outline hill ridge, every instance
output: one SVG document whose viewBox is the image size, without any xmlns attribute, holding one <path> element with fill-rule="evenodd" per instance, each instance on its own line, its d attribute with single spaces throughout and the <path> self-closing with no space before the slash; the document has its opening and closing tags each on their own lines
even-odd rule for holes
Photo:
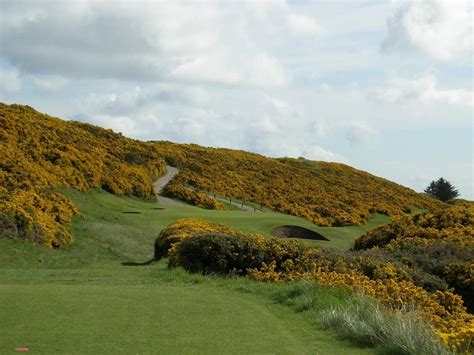
<svg viewBox="0 0 474 355">
<path fill-rule="evenodd" d="M 210 193 L 238 199 L 246 204 L 260 204 L 275 211 L 302 217 L 315 224 L 325 226 L 363 225 L 375 212 L 391 215 L 401 214 L 412 205 L 421 208 L 433 208 L 441 203 L 400 185 L 339 163 L 316 162 L 289 158 L 270 158 L 254 153 L 223 148 L 208 148 L 193 144 L 180 144 L 163 141 L 144 142 L 126 137 L 111 130 L 76 121 L 65 121 L 39 112 L 28 106 L 0 104 L 0 154 L 3 158 L 0 164 L 0 198 L 2 233 L 4 237 L 26 239 L 51 247 L 66 246 L 74 240 L 68 230 L 72 216 L 80 212 L 58 189 L 65 187 L 85 191 L 91 188 L 100 188 L 117 195 L 128 195 L 146 199 L 154 198 L 153 182 L 164 173 L 166 164 L 176 167 L 181 171 L 166 184 L 165 194 L 203 208 L 226 209 L 223 203 L 210 197 Z"/>
</svg>

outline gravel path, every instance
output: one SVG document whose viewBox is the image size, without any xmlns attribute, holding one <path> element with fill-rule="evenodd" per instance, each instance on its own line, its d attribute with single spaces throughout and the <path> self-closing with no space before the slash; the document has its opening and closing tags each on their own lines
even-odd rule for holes
<svg viewBox="0 0 474 355">
<path fill-rule="evenodd" d="M 154 182 L 154 191 L 159 204 L 165 206 L 178 206 L 183 204 L 179 202 L 170 198 L 165 197 L 161 195 L 163 189 L 169 181 L 179 173 L 179 171 L 177 168 L 167 165 L 166 168 L 166 173 Z M 231 203 L 228 199 L 220 197 L 215 197 L 211 194 L 207 194 L 209 197 L 214 198 L 219 201 L 226 203 L 230 203 L 235 206 L 242 210 L 253 212 L 263 212 L 259 209 L 239 202 L 232 201 Z"/>
<path fill-rule="evenodd" d="M 182 204 L 170 198 L 161 195 L 163 189 L 173 177 L 177 175 L 179 171 L 177 168 L 167 165 L 166 168 L 167 169 L 165 174 L 155 181 L 153 185 L 155 194 L 157 199 L 158 203 L 163 206 L 178 206 L 182 205 Z"/>
</svg>

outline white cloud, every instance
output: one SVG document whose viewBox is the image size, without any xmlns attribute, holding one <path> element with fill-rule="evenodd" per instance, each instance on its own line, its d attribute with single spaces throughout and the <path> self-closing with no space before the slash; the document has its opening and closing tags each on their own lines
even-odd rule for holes
<svg viewBox="0 0 474 355">
<path fill-rule="evenodd" d="M 394 1 L 393 11 L 388 21 L 388 34 L 382 46 L 388 51 L 412 49 L 425 53 L 436 60 L 445 61 L 456 59 L 466 56 L 472 60 L 473 38 L 473 8 L 471 0 L 417 0 L 413 1 Z"/>
<path fill-rule="evenodd" d="M 53 93 L 57 92 L 64 88 L 69 82 L 69 80 L 65 78 L 57 76 L 37 76 L 33 78 L 33 83 L 38 90 L 42 92 L 46 92 Z"/>
<path fill-rule="evenodd" d="M 260 86 L 283 85 L 287 83 L 288 79 L 284 69 L 277 59 L 265 53 L 258 53 L 253 55 L 236 53 L 234 50 L 222 50 L 221 52 L 209 53 L 193 58 L 177 66 L 170 74 L 171 78 L 187 81 L 219 83 L 230 85 L 253 85 Z"/>
<path fill-rule="evenodd" d="M 286 101 L 282 99 L 278 99 L 278 98 L 267 95 L 266 94 L 266 99 L 268 102 L 271 108 L 277 113 L 281 115 L 286 115 L 290 114 L 291 110 L 290 104 Z"/>
<path fill-rule="evenodd" d="M 321 27 L 312 19 L 306 16 L 293 14 L 288 17 L 288 25 L 291 32 L 297 34 L 318 34 L 322 33 Z"/>
<path fill-rule="evenodd" d="M 320 160 L 332 162 L 337 162 L 346 163 L 347 159 L 341 155 L 335 153 L 330 151 L 323 148 L 318 145 L 315 145 L 303 150 L 301 156 L 311 160 Z"/>
<path fill-rule="evenodd" d="M 250 2 L 244 7 L 215 1 L 205 2 L 190 2 L 184 1 L 162 2 L 143 0 L 139 2 L 88 0 L 70 2 L 18 0 L 14 2 L 1 2 L 2 20 L 0 26 L 2 34 L 2 57 L 26 73 L 61 76 L 69 78 L 111 78 L 136 81 L 178 81 L 198 83 L 213 83 L 237 86 L 270 86 L 286 84 L 292 79 L 273 50 L 273 43 L 289 40 L 287 30 L 289 23 L 294 31 L 307 33 L 316 31 L 318 27 L 314 21 L 304 16 L 293 14 L 285 2 L 257 4 Z"/>
<path fill-rule="evenodd" d="M 344 124 L 345 130 L 345 136 L 351 145 L 363 144 L 367 144 L 372 143 L 378 138 L 379 133 L 376 129 L 366 122 L 360 121 L 352 121 Z"/>
<path fill-rule="evenodd" d="M 275 120 L 272 120 L 269 116 L 265 116 L 261 119 L 259 119 L 255 121 L 250 124 L 251 127 L 256 129 L 259 132 L 266 134 L 272 133 L 276 133 L 280 131 L 280 128 L 278 124 Z"/>
<path fill-rule="evenodd" d="M 470 107 L 474 106 L 474 96 L 473 91 L 462 89 L 438 89 L 435 75 L 428 74 L 414 79 L 394 78 L 390 80 L 385 88 L 377 89 L 370 92 L 370 96 L 376 100 L 381 102 L 394 103 L 418 102 L 426 104 L 433 104 L 431 103 L 456 105 Z"/>
<path fill-rule="evenodd" d="M 135 135 L 140 132 L 139 126 L 139 122 L 135 119 L 127 116 L 111 115 L 95 115 L 91 117 L 88 117 L 87 121 L 94 124 L 98 125 L 102 127 L 107 127 L 112 129 L 117 132 L 123 133 L 125 135 Z"/>
<path fill-rule="evenodd" d="M 325 119 L 318 119 L 313 121 L 312 121 L 308 124 L 307 128 L 310 133 L 311 134 L 317 137 L 323 137 L 327 135 L 329 131 L 329 128 L 327 123 Z"/>
<path fill-rule="evenodd" d="M 15 93 L 21 90 L 22 85 L 22 81 L 19 74 L 17 70 L 11 69 L 4 69 L 0 68 L 0 92 L 5 92 L 10 94 Z"/>
</svg>

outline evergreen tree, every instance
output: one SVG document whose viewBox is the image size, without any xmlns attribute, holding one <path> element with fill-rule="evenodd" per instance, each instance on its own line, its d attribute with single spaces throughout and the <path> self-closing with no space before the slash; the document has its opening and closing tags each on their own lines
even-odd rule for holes
<svg viewBox="0 0 474 355">
<path fill-rule="evenodd" d="M 436 181 L 433 180 L 427 188 L 424 191 L 427 195 L 445 202 L 455 198 L 459 196 L 458 190 L 448 181 L 441 177 Z"/>
</svg>

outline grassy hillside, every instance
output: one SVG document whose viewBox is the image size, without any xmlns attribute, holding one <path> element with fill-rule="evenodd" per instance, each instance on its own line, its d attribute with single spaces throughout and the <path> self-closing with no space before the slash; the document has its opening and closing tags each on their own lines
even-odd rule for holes
<svg viewBox="0 0 474 355">
<path fill-rule="evenodd" d="M 186 205 L 167 207 L 129 197 L 119 197 L 97 189 L 83 193 L 64 189 L 63 193 L 81 209 L 81 215 L 74 217 L 71 231 L 77 242 L 67 248 L 57 249 L 42 248 L 22 240 L 0 240 L 0 336 L 1 352 L 10 353 L 17 347 L 29 347 L 31 351 L 49 353 L 53 352 L 110 353 L 249 353 L 304 354 L 308 353 L 341 354 L 370 354 L 376 351 L 336 339 L 336 333 L 323 330 L 317 323 L 313 313 L 297 312 L 284 304 L 295 286 L 257 283 L 249 280 L 191 275 L 180 269 L 169 270 L 164 262 L 139 266 L 152 257 L 155 238 L 163 227 L 179 218 L 189 216 L 203 217 L 220 222 L 226 221 L 235 227 L 267 234 L 278 220 L 287 218 L 293 223 L 310 224 L 304 220 L 269 212 L 262 221 L 254 214 L 237 211 L 210 211 Z M 339 290 L 321 289 L 321 308 L 347 301 L 348 294 Z"/>
<path fill-rule="evenodd" d="M 69 245 L 73 239 L 68 229 L 72 216 L 79 212 L 71 201 L 55 190 L 59 187 L 70 187 L 83 192 L 91 188 L 100 188 L 118 195 L 126 195 L 148 198 L 152 197 L 152 181 L 164 172 L 166 161 L 182 169 L 168 189 L 175 196 L 208 208 L 222 208 L 224 204 L 209 197 L 204 191 L 264 205 L 275 211 L 304 218 L 312 223 L 325 226 L 363 225 L 375 213 L 394 215 L 403 213 L 408 207 L 431 208 L 440 203 L 401 186 L 341 164 L 289 159 L 272 159 L 248 152 L 206 148 L 193 145 L 180 145 L 167 142 L 147 143 L 130 139 L 106 129 L 78 122 L 65 121 L 42 114 L 27 106 L 0 104 L 0 208 L 0 234 L 2 238 L 27 239 L 54 248 Z"/>
</svg>

